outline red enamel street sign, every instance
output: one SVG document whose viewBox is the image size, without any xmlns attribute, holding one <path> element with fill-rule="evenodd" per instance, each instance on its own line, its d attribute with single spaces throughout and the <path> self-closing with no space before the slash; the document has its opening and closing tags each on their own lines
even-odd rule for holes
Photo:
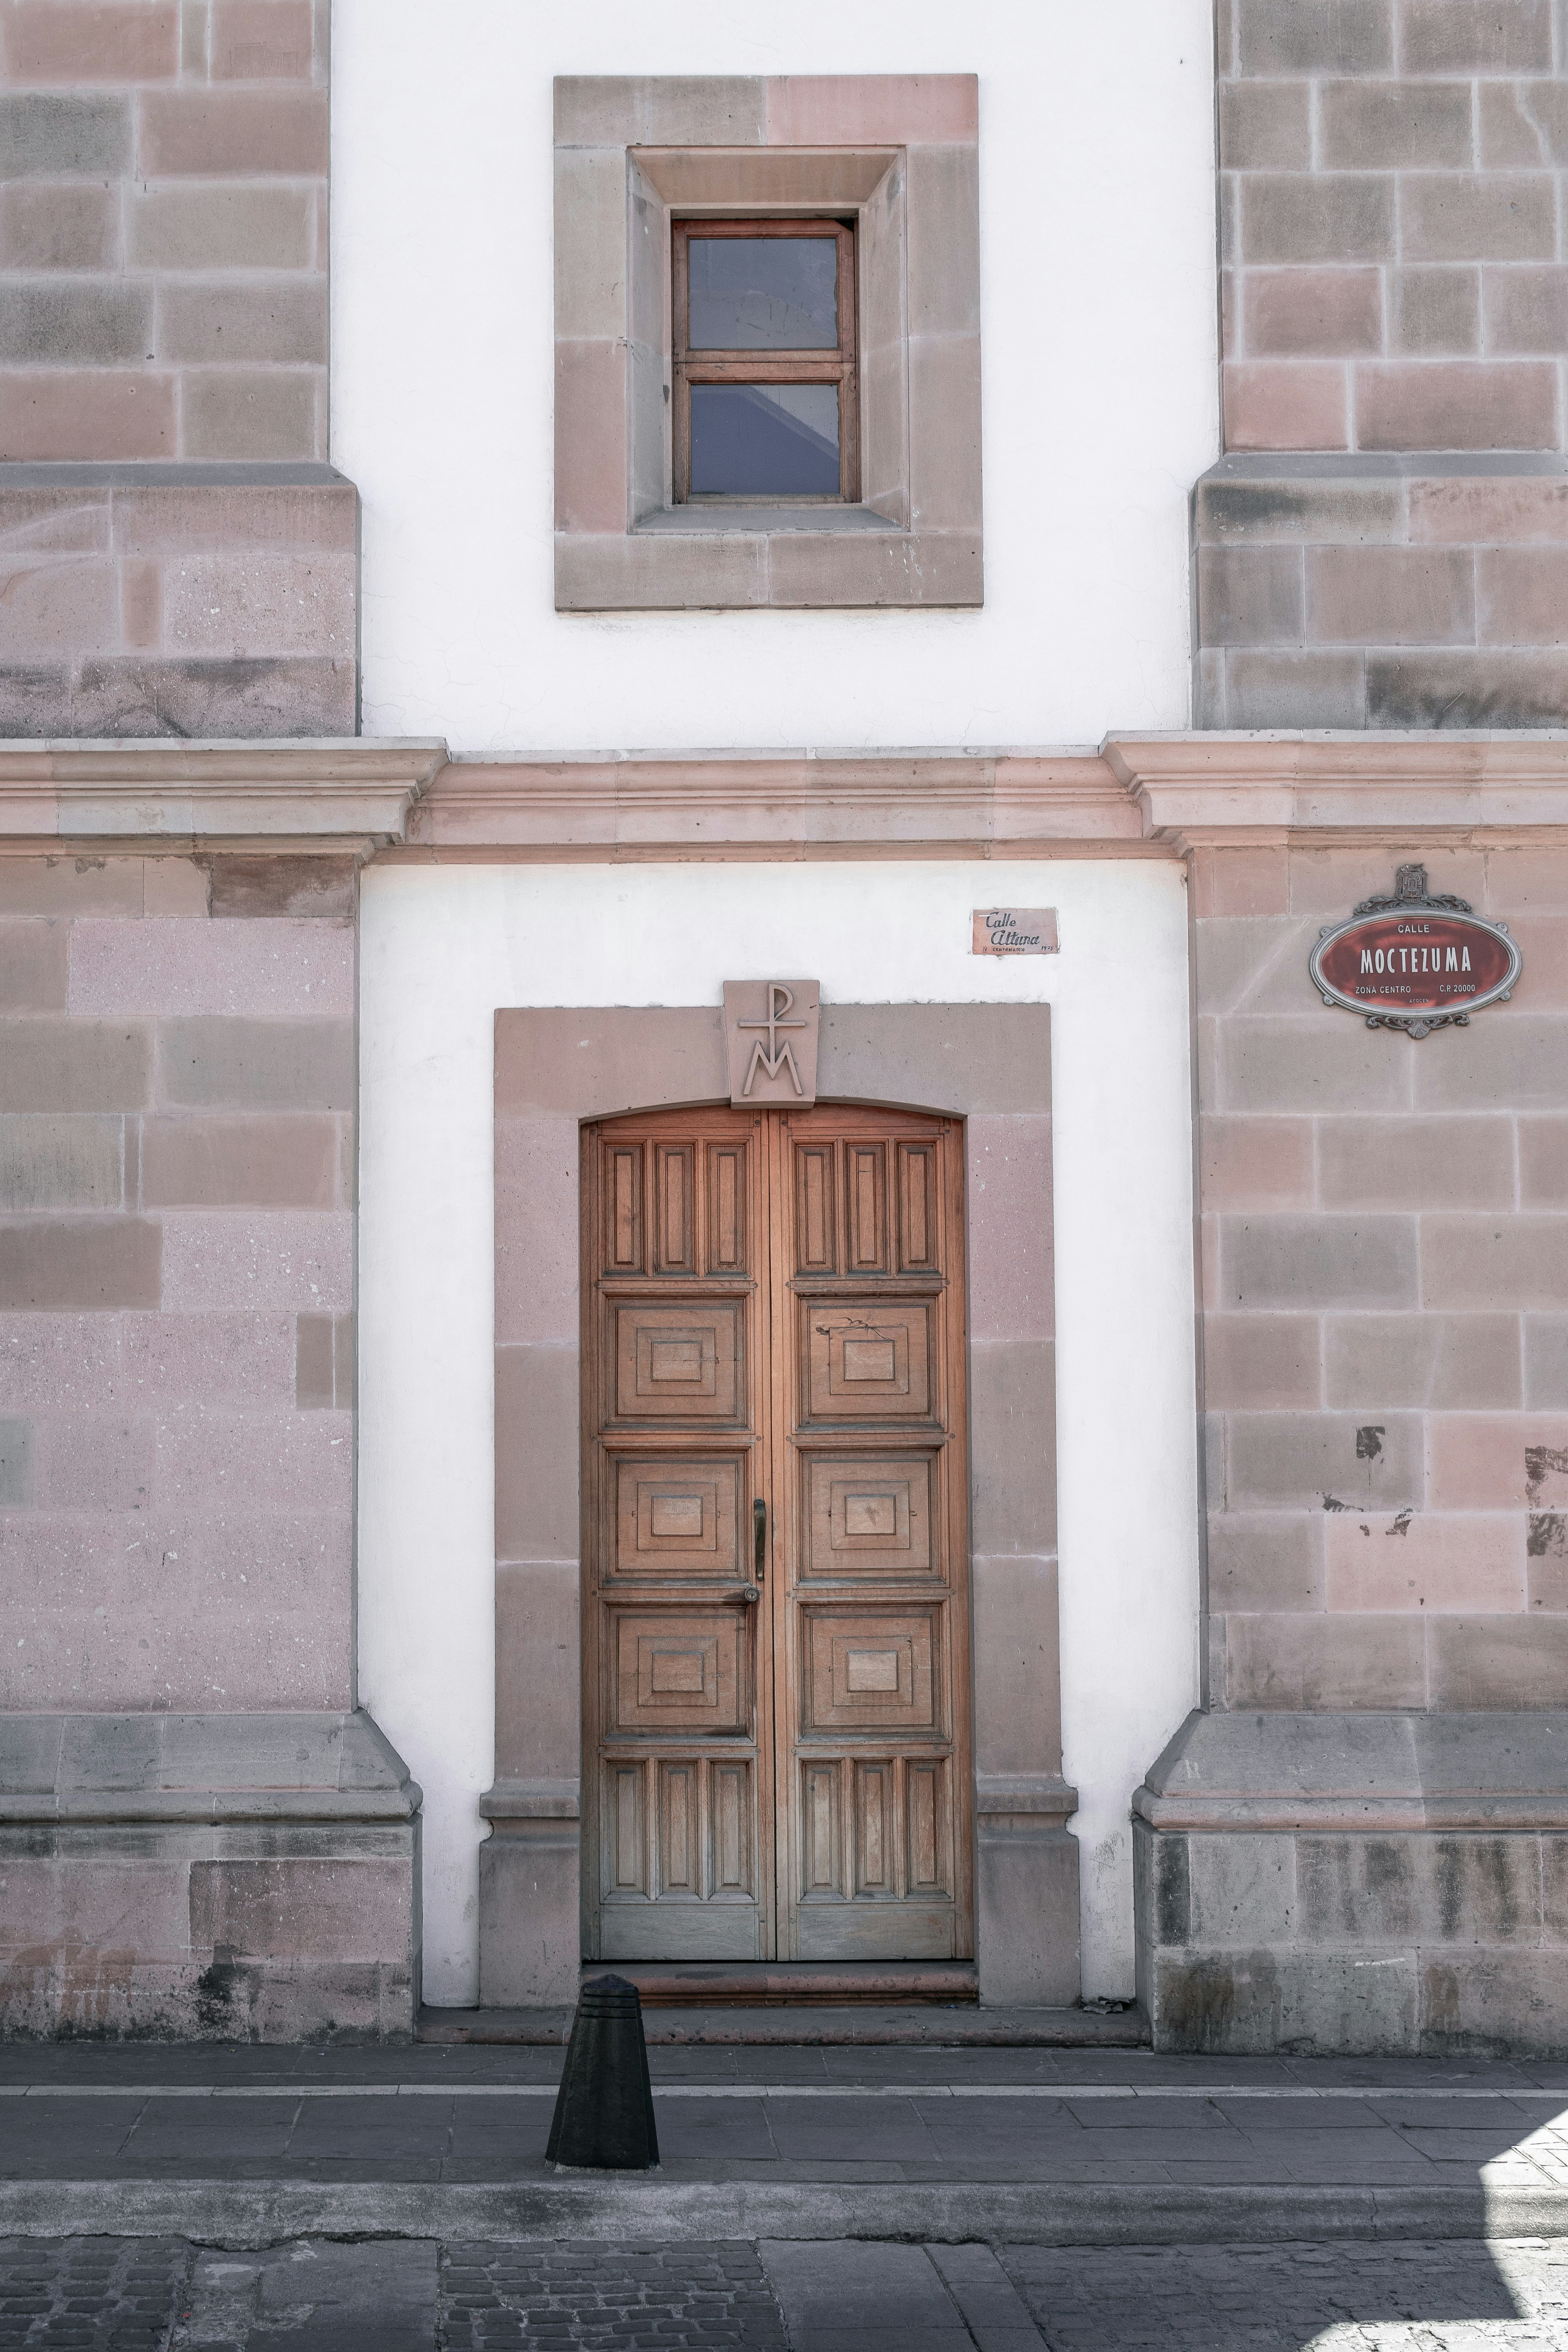
<svg viewBox="0 0 1568 2352">
<path fill-rule="evenodd" d="M 1509 996 L 1521 971 L 1521 952 L 1504 927 L 1474 915 L 1463 900 L 1427 897 L 1424 868 L 1402 866 L 1394 897 L 1363 902 L 1350 921 L 1323 930 L 1309 961 L 1311 976 L 1326 1003 L 1362 1013 L 1370 1026 L 1399 1027 L 1418 1039 L 1438 1027 L 1465 1024 L 1471 1012 Z"/>
</svg>

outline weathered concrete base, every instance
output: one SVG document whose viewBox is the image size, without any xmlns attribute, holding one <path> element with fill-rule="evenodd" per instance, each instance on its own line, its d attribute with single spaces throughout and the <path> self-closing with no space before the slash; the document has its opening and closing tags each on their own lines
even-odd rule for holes
<svg viewBox="0 0 1568 2352">
<path fill-rule="evenodd" d="M 540 2174 L 522 2181 L 497 2183 L 56 2179 L 0 2183 L 0 2236 L 178 2235 L 205 2243 L 255 2248 L 301 2236 L 589 2242 L 792 2239 L 1127 2245 L 1353 2240 L 1498 2240 L 1568 2234 L 1568 2189 L 1373 2189 L 1362 2187 L 943 2182 L 873 2183 L 666 2182 L 656 2177 Z"/>
<path fill-rule="evenodd" d="M 1568 1713 L 1525 1714 L 1217 1714 L 1191 1716 L 1133 1798 L 1139 1992 L 1158 2049 L 1237 2053 L 1278 2052 L 1558 2056 L 1568 2053 Z"/>
<path fill-rule="evenodd" d="M 9 1716 L 0 1719 L 0 2033 L 15 2037 L 268 2042 L 408 2040 L 418 2000 L 418 1789 L 368 1716 L 360 1714 Z"/>
</svg>

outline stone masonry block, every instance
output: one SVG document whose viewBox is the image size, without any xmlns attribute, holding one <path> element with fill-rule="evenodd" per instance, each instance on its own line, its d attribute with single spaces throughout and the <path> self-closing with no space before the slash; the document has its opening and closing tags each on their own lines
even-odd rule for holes
<svg viewBox="0 0 1568 2352">
<path fill-rule="evenodd" d="M 0 1114 L 0 1208 L 11 1213 L 44 1210 L 111 1210 L 121 1207 L 122 1193 L 122 1121 L 115 1117 L 83 1114 Z"/>
<path fill-rule="evenodd" d="M 1415 357 L 1466 356 L 1479 351 L 1480 273 L 1472 268 L 1410 268 L 1393 274 L 1391 348 L 1400 355 Z"/>
<path fill-rule="evenodd" d="M 1506 1116 L 1460 1117 L 1325 1118 L 1317 1124 L 1319 1199 L 1328 1208 L 1512 1207 L 1515 1188 L 1513 1122 Z"/>
<path fill-rule="evenodd" d="M 214 12 L 209 66 L 214 80 L 310 80 L 316 51 L 316 12 L 310 0 L 220 0 Z"/>
<path fill-rule="evenodd" d="M 1459 648 L 1429 655 L 1414 653 L 1373 655 L 1367 660 L 1367 725 L 1397 730 L 1557 728 L 1568 726 L 1568 661 L 1561 652 L 1521 653 L 1491 651 L 1471 655 Z"/>
<path fill-rule="evenodd" d="M 537 1344 L 496 1349 L 496 1546 L 499 1558 L 512 1560 L 576 1559 L 580 1545 L 576 1428 L 579 1412 L 577 1346 L 574 1343 Z"/>
<path fill-rule="evenodd" d="M 1462 170 L 1472 162 L 1470 92 L 1466 83 L 1404 79 L 1330 81 L 1321 90 L 1321 163 L 1328 171 L 1384 171 L 1432 165 Z"/>
<path fill-rule="evenodd" d="M 1295 1841 L 1278 1835 L 1231 1833 L 1220 1836 L 1188 1835 L 1189 1940 L 1201 1946 L 1237 1947 L 1290 1943 L 1295 1940 L 1297 1903 Z"/>
<path fill-rule="evenodd" d="M 1568 1506 L 1568 1419 L 1559 1413 L 1537 1417 L 1453 1412 L 1433 1415 L 1428 1424 L 1429 1494 L 1434 1507 L 1461 1511 L 1508 1508 L 1522 1513 L 1527 1505 Z"/>
<path fill-rule="evenodd" d="M 1417 2045 L 1417 1977 L 1415 1953 L 1395 1955 L 1387 1967 L 1369 1969 L 1351 1951 L 1277 1951 L 1261 1947 L 1249 1951 L 1191 1950 L 1156 1954 L 1149 1995 L 1156 2050 L 1266 2054 L 1286 2049 L 1335 2055 L 1351 2053 L 1414 2053 Z"/>
<path fill-rule="evenodd" d="M 1551 0 L 1401 0 L 1400 56 L 1405 71 L 1414 73 L 1545 73 L 1552 68 Z"/>
<path fill-rule="evenodd" d="M 1443 644 L 1471 639 L 1474 629 L 1472 561 L 1465 550 L 1318 547 L 1307 551 L 1308 633 L 1317 642 L 1349 644 Z"/>
<path fill-rule="evenodd" d="M 1394 1514 L 1422 1504 L 1426 1489 L 1422 1453 L 1423 1425 L 1418 1416 L 1381 1412 L 1375 1423 L 1362 1423 L 1350 1416 L 1302 1411 L 1234 1412 L 1227 1416 L 1227 1500 L 1243 1508 L 1318 1507 L 1327 1511 Z"/>
<path fill-rule="evenodd" d="M 1227 1112 L 1393 1112 L 1407 1108 L 1411 1080 L 1408 1060 L 1388 1050 L 1407 1042 L 1344 1020 L 1332 1021 L 1319 1008 L 1315 1014 L 1299 1020 L 1236 1018 L 1224 1024 L 1219 1046 L 1219 1108 Z M 1303 971 L 1303 994 L 1315 1005 L 1306 977 Z"/>
<path fill-rule="evenodd" d="M 0 95 L 0 179 L 78 177 L 110 181 L 124 175 L 131 161 L 131 121 L 128 97 L 122 92 L 89 95 L 11 90 Z"/>
<path fill-rule="evenodd" d="M 1437 1411 L 1470 1408 L 1518 1408 L 1522 1402 L 1520 1318 L 1512 1314 L 1437 1314 L 1379 1315 L 1349 1313 L 1328 1318 L 1324 1330 L 1326 1402 L 1335 1407 L 1423 1407 Z"/>
<path fill-rule="evenodd" d="M 0 1510 L 25 1508 L 32 1501 L 32 1429 L 28 1421 L 6 1416 L 0 1419 Z"/>
<path fill-rule="evenodd" d="M 1223 1628 L 1226 1704 L 1232 1708 L 1344 1709 L 1421 1708 L 1427 1705 L 1426 1620 L 1417 1612 L 1382 1617 L 1301 1613 L 1286 1614 L 1230 1614 Z"/>
<path fill-rule="evenodd" d="M 150 1032 L 144 1024 L 37 1018 L 11 1020 L 5 1024 L 5 1051 L 0 1055 L 0 1110 L 73 1112 L 135 1109 L 148 1100 L 152 1058 Z"/>
<path fill-rule="evenodd" d="M 118 212 L 110 187 L 61 183 L 14 182 L 0 188 L 0 266 L 12 270 L 107 270 L 113 267 L 117 245 Z"/>
<path fill-rule="evenodd" d="M 178 1210 L 163 1212 L 163 1305 L 173 1312 L 290 1309 L 346 1312 L 353 1307 L 353 1220 L 345 1212 L 248 1209 L 226 1212 Z"/>
<path fill-rule="evenodd" d="M 253 362 L 325 364 L 327 348 L 327 310 L 325 279 L 248 275 L 240 283 L 164 284 L 159 294 L 156 353 L 165 362 Z"/>
<path fill-rule="evenodd" d="M 1220 1219 L 1220 1289 L 1226 1307 L 1244 1309 L 1415 1308 L 1418 1291 L 1417 1227 L 1415 1217 L 1370 1213 L 1354 1214 L 1235 1213 Z"/>
<path fill-rule="evenodd" d="M 1509 547 L 1477 551 L 1478 635 L 1482 644 L 1563 646 L 1568 643 L 1568 548 Z"/>
<path fill-rule="evenodd" d="M 128 257 L 142 268 L 167 271 L 310 269 L 314 260 L 314 212 L 309 190 L 299 186 L 220 183 L 210 186 L 167 185 L 133 191 L 127 216 Z"/>
<path fill-rule="evenodd" d="M 1555 371 L 1547 362 L 1490 360 L 1482 362 L 1362 362 L 1354 369 L 1353 394 L 1358 446 L 1365 450 L 1487 449 L 1545 450 L 1556 446 Z"/>
<path fill-rule="evenodd" d="M 1501 354 L 1560 353 L 1568 348 L 1568 269 L 1559 267 L 1517 268 L 1486 269 L 1481 278 L 1489 349 Z"/>
<path fill-rule="evenodd" d="M 1049 1341 L 999 1340 L 973 1342 L 970 1358 L 971 1417 L 975 1438 L 971 1462 L 973 1543 L 977 1553 L 1039 1555 L 1053 1553 L 1056 1546 L 1056 1433 L 1054 1349 Z"/>
<path fill-rule="evenodd" d="M 1206 1316 L 1204 1329 L 1204 1395 L 1209 1410 L 1314 1408 L 1321 1402 L 1321 1383 L 1320 1324 L 1316 1316 L 1249 1314 Z"/>
<path fill-rule="evenodd" d="M 1387 1613 L 1406 1609 L 1428 1613 L 1522 1611 L 1525 1601 L 1525 1529 L 1522 1515 L 1427 1512 L 1331 1516 L 1324 1528 L 1327 1606 L 1331 1612 Z"/>
<path fill-rule="evenodd" d="M 1244 175 L 1240 190 L 1241 258 L 1245 263 L 1336 262 L 1376 261 L 1394 257 L 1395 231 L 1393 181 L 1373 174 L 1259 174 Z"/>
<path fill-rule="evenodd" d="M 580 1695 L 580 1571 L 576 1559 L 499 1563 L 496 1571 L 496 1772 L 499 1780 L 576 1780 L 581 1769 L 582 1738 Z"/>
<path fill-rule="evenodd" d="M 179 63 L 179 13 L 176 0 L 100 0 L 89 13 L 48 5 L 50 0 L 13 0 L 5 26 L 5 59 L 7 79 L 15 86 L 58 83 L 69 86 L 100 81 L 138 83 L 174 79 Z"/>
<path fill-rule="evenodd" d="M 1205 643 L 1276 643 L 1300 641 L 1303 628 L 1303 575 L 1300 551 L 1289 546 L 1232 547 L 1200 549 L 1198 560 L 1198 608 Z"/>
<path fill-rule="evenodd" d="M 1301 1837 L 1298 1840 L 1299 1935 L 1304 1942 L 1376 1945 L 1415 1939 L 1424 1944 L 1456 1942 L 1502 1945 L 1537 1941 L 1543 1923 L 1540 1838 L 1531 1834 L 1435 1837 L 1427 1832 L 1373 1837 Z"/>
<path fill-rule="evenodd" d="M 1489 1216 L 1434 1213 L 1423 1219 L 1421 1235 L 1421 1288 L 1424 1307 L 1483 1312 L 1568 1306 L 1568 1217 L 1523 1214 Z"/>
<path fill-rule="evenodd" d="M 1221 372 L 1226 447 L 1231 451 L 1342 449 L 1349 447 L 1348 386 L 1344 364 L 1331 361 L 1227 362 Z"/>
<path fill-rule="evenodd" d="M 1240 650 L 1225 653 L 1226 725 L 1247 729 L 1322 727 L 1359 730 L 1365 724 L 1364 659 L 1360 653 Z"/>
<path fill-rule="evenodd" d="M 368 1862 L 194 1862 L 190 1875 L 191 1943 L 204 1951 L 222 1946 L 236 1957 L 321 1960 L 388 1957 L 408 1950 L 411 1928 L 407 1871 L 397 1864 Z"/>
<path fill-rule="evenodd" d="M 1055 1559 L 1009 1556 L 978 1556 L 973 1562 L 973 1615 L 977 1672 L 991 1698 L 976 1728 L 976 1769 L 996 1775 L 1049 1774 L 1060 1771 L 1058 1593 Z"/>
<path fill-rule="evenodd" d="M 1385 70 L 1393 64 L 1392 0 L 1237 0 L 1240 68 L 1244 74 L 1365 73 Z"/>
<path fill-rule="evenodd" d="M 1295 268 L 1285 269 L 1253 268 L 1242 274 L 1242 344 L 1248 356 L 1341 355 L 1381 352 L 1384 341 L 1382 272 L 1369 268 Z"/>
<path fill-rule="evenodd" d="M 141 285 L 110 279 L 70 278 L 33 280 L 21 278 L 0 287 L 0 363 L 100 364 L 146 358 L 153 315 L 151 290 Z"/>
<path fill-rule="evenodd" d="M 1403 542 L 1406 536 L 1405 492 L 1402 484 L 1340 478 L 1252 478 L 1213 469 L 1197 482 L 1194 505 L 1199 544 L 1237 541 L 1253 544 L 1277 541 L 1304 542 L 1352 540 L 1365 544 Z"/>
<path fill-rule="evenodd" d="M 1313 1132 L 1310 1121 L 1303 1118 L 1230 1117 L 1214 1114 L 1200 1120 L 1199 1194 L 1204 1211 L 1309 1206 L 1313 1199 Z"/>
<path fill-rule="evenodd" d="M 337 1120 L 321 1116 L 187 1117 L 144 1119 L 141 1133 L 141 1199 L 143 1206 L 331 1208 L 337 1202 L 341 1132 Z"/>
<path fill-rule="evenodd" d="M 1477 1614 L 1435 1617 L 1426 1623 L 1431 1707 L 1441 1710 L 1560 1707 L 1564 1687 L 1568 1687 L 1568 1614 L 1517 1612 L 1496 1615 Z"/>
<path fill-rule="evenodd" d="M 1208 1607 L 1215 1616 L 1230 1616 L 1233 1612 L 1318 1612 L 1324 1608 L 1322 1540 L 1325 1514 L 1316 1510 L 1251 1514 L 1227 1512 L 1212 1516 L 1208 1525 Z"/>
<path fill-rule="evenodd" d="M 1531 1314 L 1524 1316 L 1524 1402 L 1531 1411 L 1568 1407 L 1568 1314 Z"/>
<path fill-rule="evenodd" d="M 1306 81 L 1222 81 L 1219 88 L 1219 157 L 1222 171 L 1308 169 L 1311 162 L 1310 89 Z"/>
<path fill-rule="evenodd" d="M 158 920 L 132 924 L 86 919 L 71 926 L 69 1008 L 76 1013 L 207 1015 L 353 1017 L 354 1007 L 353 936 L 345 929 L 310 921 L 215 919 L 207 921 Z"/>
<path fill-rule="evenodd" d="M 64 1010 L 67 928 L 56 920 L 0 922 L 0 1013 Z"/>
<path fill-rule="evenodd" d="M 1555 193 L 1551 174 L 1485 174 L 1411 173 L 1402 176 L 1399 185 L 1401 258 L 1408 262 L 1550 261 L 1555 259 Z"/>
<path fill-rule="evenodd" d="M 328 164 L 328 111 L 326 89 L 279 89 L 265 91 L 191 89 L 174 92 L 150 92 L 142 100 L 138 176 L 148 181 L 191 175 L 275 176 L 295 178 L 325 176 Z"/>
<path fill-rule="evenodd" d="M 96 1311 L 122 1307 L 151 1307 L 160 1304 L 161 1232 L 157 1222 L 125 1216 L 108 1219 L 85 1217 L 0 1223 L 0 1307 L 9 1309 L 81 1308 Z"/>
<path fill-rule="evenodd" d="M 162 1103 L 205 1108 L 351 1111 L 355 1108 L 353 1024 L 336 1020 L 257 1020 L 205 1016 L 166 1020 L 159 1027 L 159 1087 Z"/>
<path fill-rule="evenodd" d="M 1568 1049 L 1568 1016 L 1511 1009 L 1492 1013 L 1464 1030 L 1449 1030 L 1428 1042 L 1448 1049 L 1415 1066 L 1415 1100 L 1423 1110 L 1555 1110 L 1563 1104 L 1562 1079 L 1563 1055 Z"/>
</svg>

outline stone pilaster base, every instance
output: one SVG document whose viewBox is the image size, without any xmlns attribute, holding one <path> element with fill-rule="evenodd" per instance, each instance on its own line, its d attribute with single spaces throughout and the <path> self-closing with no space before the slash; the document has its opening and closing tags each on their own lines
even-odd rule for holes
<svg viewBox="0 0 1568 2352">
<path fill-rule="evenodd" d="M 366 1714 L 0 1716 L 0 2032 L 16 2036 L 290 2042 L 299 2040 L 395 2041 L 411 2037 L 418 1995 L 418 1788 Z"/>
<path fill-rule="evenodd" d="M 1236 2053 L 1289 2050 L 1314 2053 L 1561 2054 L 1568 2052 L 1568 1711 L 1446 1715 L 1245 1713 L 1191 1716 L 1133 1797 L 1139 1990 L 1158 2048 Z"/>
</svg>

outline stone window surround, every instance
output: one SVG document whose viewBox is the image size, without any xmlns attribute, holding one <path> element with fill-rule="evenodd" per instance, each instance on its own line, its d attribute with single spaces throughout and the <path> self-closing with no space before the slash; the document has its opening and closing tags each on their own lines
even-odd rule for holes
<svg viewBox="0 0 1568 2352">
<path fill-rule="evenodd" d="M 751 80 L 558 79 L 555 85 L 555 605 L 562 611 L 763 606 L 971 606 L 982 604 L 977 86 L 973 75 Z M 671 505 L 669 224 L 673 208 L 687 214 L 828 212 L 858 219 L 863 498 L 857 507 Z"/>
<path fill-rule="evenodd" d="M 582 1122 L 623 1112 L 729 1098 L 721 1014 L 717 1007 L 576 1009 L 503 1008 L 496 1014 L 496 1784 L 479 1802 L 493 1832 L 480 1850 L 480 2005 L 558 2005 L 574 2000 L 580 1969 L 579 1442 L 579 1138 Z M 823 1004 L 818 1099 L 891 1100 L 965 1118 L 970 1296 L 971 1532 L 975 1798 L 976 1951 L 982 2000 L 1025 2007 L 1072 2003 L 1079 1995 L 1079 1844 L 1065 1824 L 1079 1801 L 1061 1777 L 1055 1501 L 1054 1331 L 1048 1304 L 1038 1338 L 986 1339 L 979 1299 L 1005 1286 L 999 1264 L 1026 1223 L 1051 1219 L 1049 1008 L 1042 1004 Z"/>
</svg>

